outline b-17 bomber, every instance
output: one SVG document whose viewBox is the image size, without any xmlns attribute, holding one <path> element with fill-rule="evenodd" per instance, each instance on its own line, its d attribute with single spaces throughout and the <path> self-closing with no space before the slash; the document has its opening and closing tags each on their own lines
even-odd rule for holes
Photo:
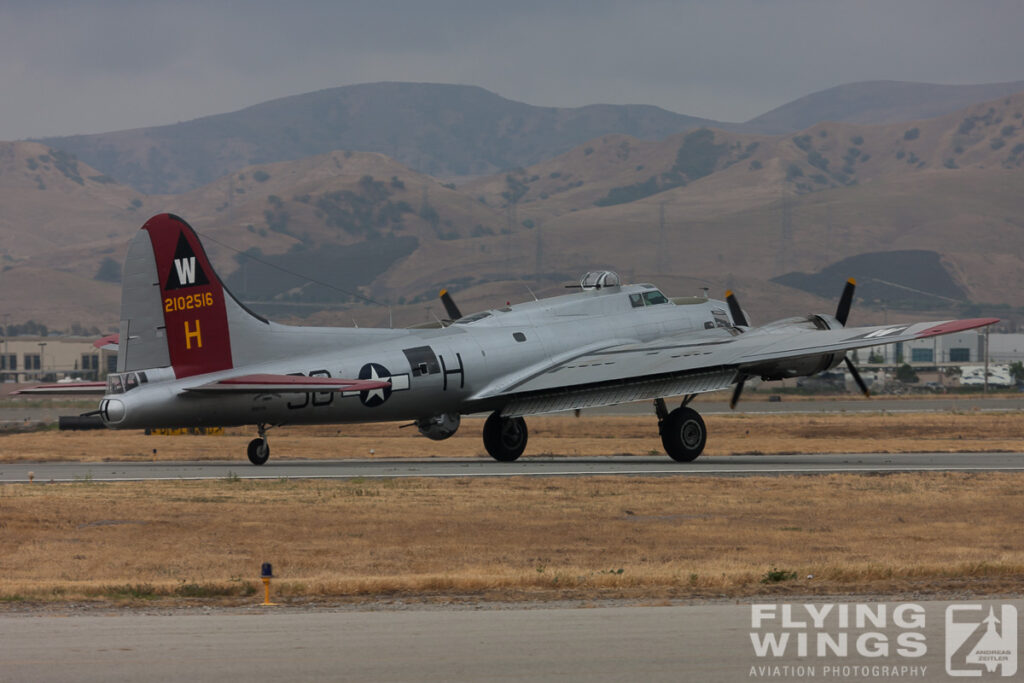
<svg viewBox="0 0 1024 683">
<path fill-rule="evenodd" d="M 182 219 L 169 213 L 148 219 L 130 243 L 124 266 L 116 374 L 86 388 L 104 394 L 95 412 L 109 429 L 127 429 L 255 425 L 257 436 L 249 443 L 247 455 L 252 464 L 263 465 L 270 455 L 267 430 L 282 425 L 411 421 L 426 438 L 443 441 L 457 432 L 463 415 L 489 413 L 483 425 L 483 446 L 496 461 L 513 462 L 523 454 L 528 444 L 527 416 L 647 400 L 652 401 L 665 453 L 678 462 L 695 460 L 705 447 L 708 432 L 700 415 L 689 405 L 697 394 L 731 388 L 734 407 L 748 379 L 777 380 L 815 374 L 845 364 L 864 393 L 868 390 L 847 353 L 855 349 L 931 337 L 994 324 L 995 318 L 847 327 L 856 283 L 848 280 L 834 314 L 817 313 L 752 326 L 734 294 L 728 292 L 724 302 L 704 297 L 669 298 L 652 284 L 624 284 L 613 271 L 587 272 L 571 293 L 463 315 L 447 292 L 441 294 L 449 320 L 408 329 L 311 327 L 277 324 L 253 312 L 232 295 L 215 272 L 195 231 Z M 38 393 L 62 390 L 59 384 L 27 390 Z M 679 396 L 681 405 L 670 410 L 666 400 Z"/>
</svg>

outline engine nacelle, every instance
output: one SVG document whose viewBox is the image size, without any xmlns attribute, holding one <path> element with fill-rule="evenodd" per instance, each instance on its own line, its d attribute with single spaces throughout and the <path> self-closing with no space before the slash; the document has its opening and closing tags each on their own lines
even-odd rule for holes
<svg viewBox="0 0 1024 683">
<path fill-rule="evenodd" d="M 758 376 L 767 381 L 814 375 L 834 368 L 843 361 L 844 353 L 827 353 L 776 361 L 768 361 L 746 370 L 751 375 Z M 774 333 L 781 333 L 808 330 L 820 330 L 839 329 L 844 326 L 833 316 L 828 314 L 814 314 L 806 316 L 782 319 L 763 326 L 759 331 Z"/>
<path fill-rule="evenodd" d="M 432 440 L 443 440 L 448 438 L 455 434 L 459 427 L 461 419 L 459 414 L 448 413 L 426 418 L 421 418 L 416 421 L 416 426 L 421 434 Z"/>
</svg>

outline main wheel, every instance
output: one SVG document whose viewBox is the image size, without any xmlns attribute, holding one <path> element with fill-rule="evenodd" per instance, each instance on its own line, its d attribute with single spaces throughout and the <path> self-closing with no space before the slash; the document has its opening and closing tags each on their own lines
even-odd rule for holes
<svg viewBox="0 0 1024 683">
<path fill-rule="evenodd" d="M 262 438 L 254 438 L 248 445 L 247 453 L 249 459 L 252 464 L 257 466 L 265 464 L 269 458 L 270 452 L 269 444 Z"/>
<path fill-rule="evenodd" d="M 705 446 L 707 435 L 705 424 L 700 415 L 693 409 L 686 407 L 681 407 L 670 412 L 660 425 L 661 437 L 665 451 L 674 460 L 680 462 L 690 462 L 696 459 L 701 453 Z"/>
<path fill-rule="evenodd" d="M 485 422 L 483 430 L 483 439 L 485 448 L 491 457 L 500 462 L 513 462 L 524 452 L 528 438 L 528 431 L 524 419 L 520 417 L 512 418 L 503 418 L 497 410 L 489 416 Z"/>
</svg>

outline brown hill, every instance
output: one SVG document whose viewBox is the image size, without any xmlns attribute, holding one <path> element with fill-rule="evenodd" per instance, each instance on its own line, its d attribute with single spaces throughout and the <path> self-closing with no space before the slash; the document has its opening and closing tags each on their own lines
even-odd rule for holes
<svg viewBox="0 0 1024 683">
<path fill-rule="evenodd" d="M 132 204 L 143 197 L 66 154 L 38 143 L 0 143 L 0 254 L 10 262 L 67 246 L 99 243 L 116 244 L 117 230 L 110 221 L 126 220 L 138 213 L 138 206 Z M 51 210 L 55 206 L 74 209 L 66 212 Z"/>
<path fill-rule="evenodd" d="M 841 85 L 814 93 L 790 102 L 748 121 L 744 125 L 744 132 L 757 132 L 769 134 L 782 134 L 805 129 L 819 122 L 831 121 L 864 124 L 885 124 L 939 117 L 983 101 L 1009 96 L 1024 90 L 1024 81 L 967 85 L 947 85 L 892 81 L 868 81 Z"/>
<path fill-rule="evenodd" d="M 587 264 L 608 264 L 641 278 L 674 283 L 673 273 L 687 275 L 677 286 L 703 281 L 718 289 L 730 286 L 755 291 L 764 304 L 749 307 L 775 317 L 792 310 L 794 291 L 764 282 L 793 270 L 813 272 L 852 255 L 907 249 L 933 249 L 972 301 L 1019 307 L 1024 249 L 1020 236 L 1024 153 L 1024 93 L 930 120 L 887 126 L 819 124 L 794 136 L 748 136 L 720 131 L 676 135 L 659 144 L 608 136 L 537 166 L 467 184 L 463 189 L 535 226 L 543 237 L 519 236 L 518 268 L 537 272 L 579 270 Z M 939 314 L 957 313 L 963 306 L 934 301 Z M 871 317 L 882 319 L 889 302 L 879 300 Z M 832 302 L 818 301 L 817 308 L 827 311 Z"/>
<path fill-rule="evenodd" d="M 833 310 L 834 298 L 772 282 L 791 272 L 813 273 L 853 256 L 868 264 L 872 253 L 917 250 L 938 267 L 951 292 L 964 292 L 968 301 L 899 296 L 915 287 L 903 280 L 866 286 L 853 318 L 858 322 L 956 315 L 980 303 L 1004 308 L 996 313 L 1021 318 L 1019 293 L 1024 285 L 1024 172 L 1023 93 L 936 118 L 898 125 L 818 124 L 796 134 L 773 137 L 703 129 L 651 142 L 614 134 L 597 138 L 546 162 L 453 187 L 375 153 L 334 152 L 297 161 L 249 166 L 185 195 L 143 197 L 115 184 L 98 180 L 80 163 L 75 181 L 52 162 L 41 177 L 46 190 L 33 190 L 28 160 L 48 155 L 44 147 L 11 146 L 10 165 L 0 167 L 1 222 L 7 261 L 16 267 L 0 275 L 0 287 L 19 287 L 14 298 L 31 302 L 44 269 L 60 269 L 69 277 L 71 311 L 41 303 L 11 309 L 13 321 L 34 318 L 58 328 L 80 310 L 107 327 L 116 321 L 116 287 L 92 280 L 104 258 L 120 259 L 126 241 L 148 215 L 165 210 L 181 214 L 203 234 L 218 269 L 236 292 L 274 318 L 304 317 L 313 322 L 383 324 L 387 309 L 363 306 L 362 297 L 393 306 L 395 324 L 410 324 L 442 312 L 435 299 L 438 288 L 451 285 L 464 311 L 493 306 L 537 295 L 555 294 L 585 270 L 602 267 L 618 270 L 630 281 L 655 281 L 671 294 L 690 294 L 707 285 L 716 296 L 733 287 L 757 322 L 798 312 Z"/>
<path fill-rule="evenodd" d="M 540 107 L 513 101 L 475 86 L 389 82 L 345 86 L 273 100 L 233 112 L 165 126 L 43 140 L 49 144 L 88 160 L 119 180 L 146 192 L 186 192 L 251 164 L 299 159 L 345 149 L 384 153 L 417 170 L 440 177 L 475 175 L 539 161 L 599 135 L 618 131 L 651 140 L 713 122 L 644 105 L 595 105 L 573 108 Z"/>
<path fill-rule="evenodd" d="M 33 319 L 59 329 L 68 327 L 73 322 L 101 321 L 105 325 L 115 324 L 121 291 L 116 284 L 95 279 L 105 258 L 111 258 L 118 273 L 126 240 L 145 217 L 144 197 L 64 153 L 37 143 L 0 143 L 0 288 L 9 322 L 18 323 Z"/>
<path fill-rule="evenodd" d="M 622 134 L 646 140 L 661 140 L 670 135 L 706 126 L 746 133 L 781 134 L 803 130 L 821 121 L 879 124 L 917 120 L 943 115 L 977 102 L 1004 96 L 1024 89 L 1024 82 L 959 86 L 875 81 L 841 85 L 803 97 L 745 123 L 716 122 L 641 105 L 592 105 L 575 108 L 540 107 L 510 100 L 478 87 L 427 83 L 370 83 L 328 89 L 265 102 L 237 111 L 165 126 L 46 139 L 41 141 L 73 155 L 137 190 L 149 193 L 177 193 L 194 189 L 250 165 L 299 159 L 345 149 L 383 153 L 418 171 L 440 177 L 468 177 L 535 164 L 603 135 Z"/>
</svg>

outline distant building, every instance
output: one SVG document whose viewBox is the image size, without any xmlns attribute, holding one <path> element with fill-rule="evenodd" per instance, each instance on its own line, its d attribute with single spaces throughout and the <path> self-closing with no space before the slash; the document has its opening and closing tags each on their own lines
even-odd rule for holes
<svg viewBox="0 0 1024 683">
<path fill-rule="evenodd" d="M 985 331 L 973 330 L 954 334 L 858 350 L 859 362 L 866 363 L 871 355 L 881 355 L 884 365 L 896 365 L 904 363 L 926 366 L 972 364 L 983 363 L 985 359 Z M 1019 361 L 1024 362 L 1024 334 L 1010 334 L 990 333 L 989 338 L 989 362 L 1007 364 Z"/>
<path fill-rule="evenodd" d="M 107 373 L 116 371 L 117 351 L 97 349 L 93 344 L 94 338 L 68 337 L 18 337 L 4 338 L 0 345 L 0 382 L 29 382 L 52 381 L 67 377 L 95 380 L 103 379 Z"/>
</svg>

